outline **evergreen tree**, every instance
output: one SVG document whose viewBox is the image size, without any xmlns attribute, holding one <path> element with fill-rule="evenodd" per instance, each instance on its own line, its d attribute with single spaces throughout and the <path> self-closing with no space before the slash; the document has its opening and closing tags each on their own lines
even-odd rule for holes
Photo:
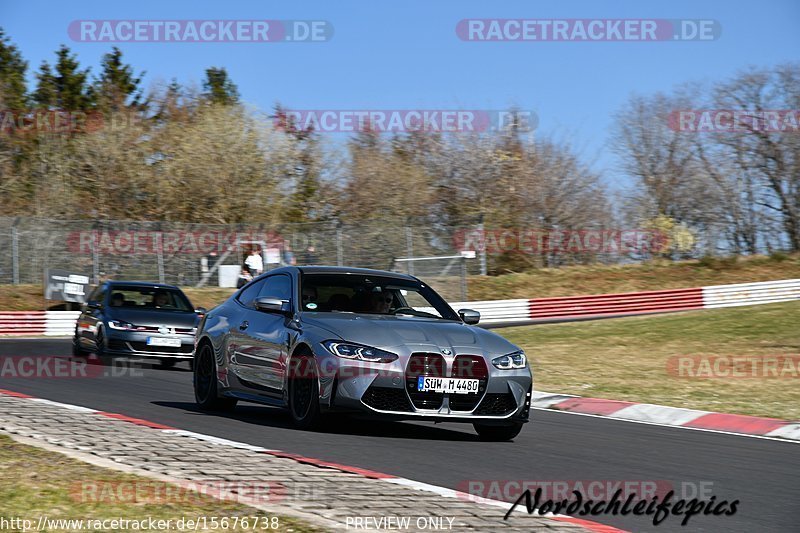
<svg viewBox="0 0 800 533">
<path fill-rule="evenodd" d="M 40 67 L 39 71 L 36 75 L 37 81 L 37 85 L 33 95 L 33 99 L 37 107 L 44 108 L 56 107 L 58 104 L 58 89 L 55 77 L 49 64 L 44 60 Z"/>
<path fill-rule="evenodd" d="M 69 49 L 63 44 L 56 53 L 57 57 L 54 74 L 46 61 L 42 64 L 40 72 L 37 76 L 37 87 L 34 94 L 34 98 L 39 107 L 56 107 L 63 110 L 74 111 L 88 111 L 92 106 L 92 96 L 87 85 L 88 69 L 80 70 L 76 55 L 71 55 Z"/>
<path fill-rule="evenodd" d="M 23 110 L 27 104 L 27 100 L 25 80 L 25 73 L 27 69 L 27 62 L 22 57 L 18 49 L 5 35 L 4 31 L 0 27 L 0 106 L 5 109 L 16 110 Z"/>
<path fill-rule="evenodd" d="M 209 67 L 206 71 L 206 79 L 203 84 L 205 92 L 204 95 L 212 104 L 231 105 L 239 103 L 239 94 L 237 86 L 230 79 L 225 68 Z"/>
<path fill-rule="evenodd" d="M 122 52 L 115 46 L 110 53 L 104 55 L 101 64 L 102 72 L 89 91 L 90 98 L 95 102 L 98 109 L 104 112 L 111 111 L 118 111 L 126 107 L 138 107 L 141 102 L 142 92 L 139 86 L 144 72 L 137 77 L 134 73 L 133 68 L 122 61 Z"/>
</svg>

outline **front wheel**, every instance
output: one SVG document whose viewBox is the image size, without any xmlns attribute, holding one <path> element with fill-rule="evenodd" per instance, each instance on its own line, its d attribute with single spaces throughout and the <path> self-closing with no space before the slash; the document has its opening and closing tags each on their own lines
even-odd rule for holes
<svg viewBox="0 0 800 533">
<path fill-rule="evenodd" d="M 289 409 L 295 426 L 301 429 L 314 429 L 320 426 L 322 418 L 319 402 L 319 384 L 316 366 L 313 356 L 303 355 L 296 358 L 291 365 L 291 371 L 289 379 Z"/>
<path fill-rule="evenodd" d="M 508 441 L 514 439 L 521 431 L 523 424 L 521 423 L 514 423 L 510 425 L 489 425 L 474 423 L 473 426 L 482 441 L 491 441 L 495 442 L 500 441 Z"/>
<path fill-rule="evenodd" d="M 106 354 L 106 341 L 105 343 L 103 328 L 98 326 L 95 333 L 95 352 L 94 352 L 97 357 L 104 357 Z"/>
<path fill-rule="evenodd" d="M 72 345 L 72 355 L 75 357 L 87 357 L 88 353 L 80 344 L 79 336 L 78 336 L 77 331 L 73 338 Z"/>
<path fill-rule="evenodd" d="M 213 350 L 209 344 L 204 343 L 200 349 L 193 366 L 193 382 L 196 402 L 200 409 L 206 411 L 227 410 L 231 410 L 236 406 L 237 400 L 232 398 L 219 397 L 217 383 L 217 368 Z"/>
</svg>

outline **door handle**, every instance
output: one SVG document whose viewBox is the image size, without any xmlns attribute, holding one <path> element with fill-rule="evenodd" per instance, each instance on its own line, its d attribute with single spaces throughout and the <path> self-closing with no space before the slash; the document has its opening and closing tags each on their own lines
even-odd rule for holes
<svg viewBox="0 0 800 533">
<path fill-rule="evenodd" d="M 248 321 L 244 321 L 239 325 L 239 329 L 243 331 L 247 329 L 249 327 L 249 323 Z"/>
</svg>

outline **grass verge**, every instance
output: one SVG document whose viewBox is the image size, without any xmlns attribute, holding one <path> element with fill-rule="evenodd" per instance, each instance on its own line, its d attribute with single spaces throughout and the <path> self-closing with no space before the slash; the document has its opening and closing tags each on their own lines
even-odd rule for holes
<svg viewBox="0 0 800 533">
<path fill-rule="evenodd" d="M 262 517 L 268 521 L 274 516 L 235 502 L 218 500 L 208 496 L 182 489 L 169 492 L 164 489 L 165 485 L 159 481 L 106 469 L 87 464 L 60 454 L 19 443 L 4 435 L 0 435 L 0 515 L 7 520 L 18 518 L 32 520 L 35 530 L 41 515 L 56 520 L 118 519 L 141 520 L 151 517 L 155 520 L 172 520 L 173 530 L 181 530 L 176 527 L 180 518 L 207 517 L 208 530 L 200 527 L 200 531 L 211 530 L 210 517 L 228 517 L 226 531 L 253 531 L 253 517 Z M 319 531 L 295 519 L 278 516 L 279 528 L 273 531 L 304 533 Z M 93 487 L 105 487 L 90 493 L 103 497 L 85 497 L 80 488 L 84 482 Z M 233 528 L 234 517 L 250 517 L 248 528 L 239 523 Z M 80 531 L 76 524 L 66 525 L 57 531 Z M 131 501 L 131 494 L 143 495 L 144 502 Z M 126 528 L 104 528 L 99 531 L 132 530 L 136 527 Z M 172 494 L 164 497 L 152 497 L 158 494 Z M 195 530 L 193 526 L 183 530 Z"/>
<path fill-rule="evenodd" d="M 797 373 L 783 372 L 780 377 L 729 377 L 705 378 L 712 372 L 701 371 L 693 373 L 704 377 L 679 377 L 668 370 L 669 358 L 676 356 L 768 356 L 794 355 L 794 369 L 800 356 L 799 301 L 775 304 L 688 312 L 654 316 L 624 318 L 609 320 L 506 328 L 496 331 L 525 349 L 533 368 L 537 390 L 723 412 L 800 420 Z"/>
</svg>

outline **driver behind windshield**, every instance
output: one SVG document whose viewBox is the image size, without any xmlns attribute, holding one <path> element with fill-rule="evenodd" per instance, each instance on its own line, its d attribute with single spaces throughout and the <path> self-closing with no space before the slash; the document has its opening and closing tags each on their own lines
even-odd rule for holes
<svg viewBox="0 0 800 533">
<path fill-rule="evenodd" d="M 164 307 L 169 305 L 169 296 L 164 292 L 159 291 L 154 294 L 152 304 L 155 307 Z"/>
<path fill-rule="evenodd" d="M 375 291 L 370 294 L 370 313 L 381 314 L 388 314 L 390 310 L 393 299 L 392 293 L 380 291 Z"/>
</svg>

